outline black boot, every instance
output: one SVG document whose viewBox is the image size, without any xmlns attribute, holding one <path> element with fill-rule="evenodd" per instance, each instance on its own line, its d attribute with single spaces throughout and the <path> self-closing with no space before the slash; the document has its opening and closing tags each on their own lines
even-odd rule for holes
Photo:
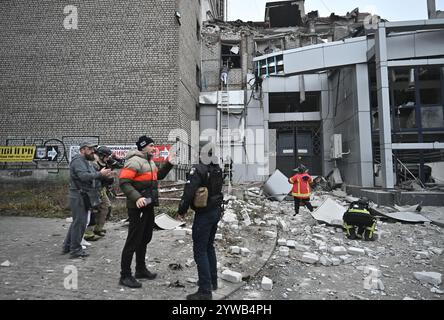
<svg viewBox="0 0 444 320">
<path fill-rule="evenodd" d="M 196 293 L 190 294 L 186 296 L 186 300 L 212 300 L 212 293 L 205 293 L 197 291 Z"/>
<path fill-rule="evenodd" d="M 129 275 L 131 276 L 121 277 L 118 284 L 131 288 L 141 288 L 142 286 L 142 284 L 136 280 L 133 276 Z"/>
<path fill-rule="evenodd" d="M 151 272 L 146 268 L 140 270 L 136 270 L 135 274 L 135 278 L 140 279 L 145 279 L 152 280 L 156 278 L 157 274 L 158 273 L 153 273 Z"/>
</svg>

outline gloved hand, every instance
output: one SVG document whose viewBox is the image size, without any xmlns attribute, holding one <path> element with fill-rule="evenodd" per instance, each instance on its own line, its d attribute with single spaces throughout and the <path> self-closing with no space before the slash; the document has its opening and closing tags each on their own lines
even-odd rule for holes
<svg viewBox="0 0 444 320">
<path fill-rule="evenodd" d="M 307 176 L 305 176 L 301 178 L 305 181 L 308 181 L 309 179 L 309 177 Z"/>
</svg>

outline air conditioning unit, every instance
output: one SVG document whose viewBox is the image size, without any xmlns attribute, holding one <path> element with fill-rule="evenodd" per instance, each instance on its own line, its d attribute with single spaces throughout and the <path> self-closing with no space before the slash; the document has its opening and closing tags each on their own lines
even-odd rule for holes
<svg viewBox="0 0 444 320">
<path fill-rule="evenodd" d="M 330 138 L 330 158 L 333 159 L 338 159 L 342 158 L 343 153 L 342 152 L 342 135 L 340 134 L 333 134 Z"/>
</svg>

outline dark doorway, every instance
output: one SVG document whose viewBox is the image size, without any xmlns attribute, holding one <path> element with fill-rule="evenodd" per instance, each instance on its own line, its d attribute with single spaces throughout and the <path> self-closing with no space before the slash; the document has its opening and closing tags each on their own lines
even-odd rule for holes
<svg viewBox="0 0 444 320">
<path fill-rule="evenodd" d="M 299 164 L 303 164 L 310 170 L 310 174 L 314 175 L 318 175 L 322 174 L 322 163 L 319 122 L 313 122 L 308 125 L 306 124 L 298 126 L 294 123 L 274 123 L 270 124 L 270 129 L 277 129 L 277 142 L 276 140 L 277 152 L 276 165 L 279 170 L 284 173 L 287 177 L 291 177 L 294 173 L 293 169 L 295 169 Z"/>
</svg>

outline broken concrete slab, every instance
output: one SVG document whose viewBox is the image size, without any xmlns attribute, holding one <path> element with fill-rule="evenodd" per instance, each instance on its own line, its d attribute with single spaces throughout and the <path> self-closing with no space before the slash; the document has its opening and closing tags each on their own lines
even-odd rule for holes
<svg viewBox="0 0 444 320">
<path fill-rule="evenodd" d="M 185 222 L 174 219 L 170 216 L 164 213 L 160 214 L 155 217 L 155 223 L 158 228 L 165 230 L 171 230 L 185 224 Z"/>
<path fill-rule="evenodd" d="M 302 256 L 302 261 L 308 263 L 313 264 L 319 261 L 319 256 L 316 254 L 309 252 L 304 252 Z"/>
<path fill-rule="evenodd" d="M 399 206 L 395 204 L 394 207 L 397 211 L 402 212 L 418 212 L 422 209 L 421 208 L 419 204 L 415 205 L 407 206 Z"/>
<path fill-rule="evenodd" d="M 10 267 L 11 265 L 10 261 L 8 260 L 4 261 L 3 264 L 2 262 L 0 266 L 5 267 Z"/>
<path fill-rule="evenodd" d="M 224 280 L 234 283 L 240 283 L 242 280 L 242 274 L 238 272 L 232 271 L 228 269 L 222 272 L 221 277 Z"/>
<path fill-rule="evenodd" d="M 365 255 L 366 253 L 367 252 L 363 249 L 354 247 L 348 247 L 347 251 L 348 251 L 349 254 L 354 255 Z"/>
<path fill-rule="evenodd" d="M 431 284 L 435 286 L 439 286 L 441 284 L 442 280 L 442 274 L 437 272 L 429 272 L 424 271 L 420 272 L 414 272 L 414 277 L 418 280 L 423 283 L 427 283 Z"/>
<path fill-rule="evenodd" d="M 342 222 L 343 215 L 346 211 L 346 208 L 342 206 L 332 199 L 328 197 L 322 204 L 321 206 L 311 213 L 314 219 L 326 223 L 330 225 L 341 226 L 343 225 L 343 220 Z"/>
<path fill-rule="evenodd" d="M 347 251 L 345 247 L 341 246 L 332 246 L 334 247 L 330 247 L 330 253 L 332 253 L 334 255 L 346 255 L 347 253 Z"/>
<path fill-rule="evenodd" d="M 375 212 L 383 216 L 391 218 L 397 220 L 405 222 L 418 223 L 431 222 L 431 220 L 420 214 L 413 212 L 387 212 L 384 210 L 372 208 Z"/>
<path fill-rule="evenodd" d="M 273 231 L 265 231 L 265 235 L 270 238 L 275 238 L 277 237 L 277 233 Z"/>
<path fill-rule="evenodd" d="M 280 246 L 279 249 L 279 254 L 282 256 L 289 256 L 289 248 L 285 246 Z"/>
<path fill-rule="evenodd" d="M 290 192 L 293 186 L 288 182 L 288 178 L 280 170 L 276 170 L 265 183 L 263 187 L 264 192 L 270 199 L 274 199 L 278 201 L 283 201 Z"/>
<path fill-rule="evenodd" d="M 272 290 L 273 286 L 273 281 L 269 278 L 265 276 L 264 275 L 261 282 L 261 286 L 263 290 Z"/>
</svg>

